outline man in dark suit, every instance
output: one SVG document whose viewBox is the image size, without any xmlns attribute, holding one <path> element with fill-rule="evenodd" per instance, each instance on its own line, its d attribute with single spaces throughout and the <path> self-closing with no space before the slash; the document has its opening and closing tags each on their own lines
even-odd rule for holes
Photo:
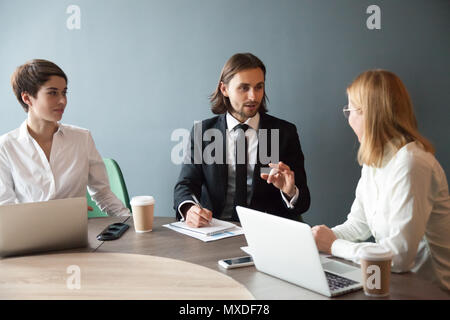
<svg viewBox="0 0 450 320">
<path fill-rule="evenodd" d="M 212 217 L 225 220 L 238 221 L 235 206 L 240 205 L 298 221 L 301 221 L 301 214 L 308 210 L 310 203 L 310 194 L 307 185 L 303 154 L 295 125 L 267 114 L 266 97 L 264 86 L 266 69 L 261 60 L 249 53 L 233 55 L 224 66 L 216 91 L 211 95 L 212 112 L 219 115 L 196 124 L 191 132 L 189 153 L 183 164 L 179 178 L 174 190 L 174 208 L 179 219 L 184 219 L 188 225 L 195 227 L 207 226 Z M 200 199 L 200 204 L 196 203 L 196 199 Z"/>
</svg>

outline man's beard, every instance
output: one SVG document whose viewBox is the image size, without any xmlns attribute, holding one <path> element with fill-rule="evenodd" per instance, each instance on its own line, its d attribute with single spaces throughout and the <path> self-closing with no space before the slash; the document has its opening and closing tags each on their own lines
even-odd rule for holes
<svg viewBox="0 0 450 320">
<path fill-rule="evenodd" d="M 260 106 L 260 103 L 244 103 L 239 114 L 247 118 L 251 118 L 256 115 L 256 114 L 259 110 Z M 254 105 L 254 107 L 250 108 L 246 107 L 247 104 Z"/>
</svg>

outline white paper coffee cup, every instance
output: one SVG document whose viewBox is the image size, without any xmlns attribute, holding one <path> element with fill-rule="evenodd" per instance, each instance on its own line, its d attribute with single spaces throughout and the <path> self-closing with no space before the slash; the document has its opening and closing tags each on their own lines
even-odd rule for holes
<svg viewBox="0 0 450 320">
<path fill-rule="evenodd" d="M 364 292 L 367 296 L 380 297 L 388 296 L 389 294 L 390 281 L 391 267 L 391 263 L 393 255 L 391 251 L 378 244 L 373 244 L 365 247 L 360 250 L 359 255 L 363 279 Z"/>
<path fill-rule="evenodd" d="M 154 216 L 154 207 L 155 201 L 152 196 L 136 196 L 131 199 L 130 204 L 132 208 L 133 218 L 135 230 L 137 233 L 141 233 L 148 232 L 152 231 Z"/>
</svg>

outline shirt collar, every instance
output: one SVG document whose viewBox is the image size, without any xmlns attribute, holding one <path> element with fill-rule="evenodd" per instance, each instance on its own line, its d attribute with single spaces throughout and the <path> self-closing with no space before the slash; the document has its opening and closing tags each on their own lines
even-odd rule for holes
<svg viewBox="0 0 450 320">
<path fill-rule="evenodd" d="M 392 142 L 394 141 L 389 141 L 384 145 L 383 152 L 383 156 L 381 164 L 381 167 L 384 167 L 392 159 L 395 154 L 397 150 L 393 143 Z"/>
<path fill-rule="evenodd" d="M 411 143 L 407 143 L 402 147 L 400 148 L 396 147 L 400 144 L 398 139 L 392 138 L 394 139 L 389 140 L 384 146 L 383 152 L 383 156 L 381 166 L 382 167 L 386 166 L 392 159 L 400 149 Z"/>
<path fill-rule="evenodd" d="M 21 125 L 19 131 L 19 139 L 30 139 L 30 137 L 29 133 L 27 129 L 27 120 L 25 120 Z"/>
<path fill-rule="evenodd" d="M 55 134 L 61 133 L 60 134 L 64 135 L 65 127 L 63 124 L 58 122 L 58 129 Z"/>
<path fill-rule="evenodd" d="M 250 127 L 255 130 L 258 130 L 259 127 L 260 115 L 258 111 L 255 116 L 246 120 L 244 123 L 248 125 Z M 234 127 L 240 124 L 240 122 L 236 119 L 227 111 L 226 117 L 227 127 L 230 131 L 234 129 Z"/>
<path fill-rule="evenodd" d="M 27 126 L 27 120 L 25 120 L 21 125 L 19 131 L 19 139 L 31 139 L 31 135 L 29 133 Z M 64 134 L 64 125 L 60 123 L 58 123 L 58 130 L 54 133 L 57 134 L 59 133 Z"/>
</svg>

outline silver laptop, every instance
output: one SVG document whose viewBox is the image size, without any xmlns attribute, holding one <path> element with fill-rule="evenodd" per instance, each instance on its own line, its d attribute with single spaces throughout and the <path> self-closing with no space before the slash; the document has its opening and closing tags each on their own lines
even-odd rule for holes
<svg viewBox="0 0 450 320">
<path fill-rule="evenodd" d="M 85 197 L 79 198 L 74 198 L 41 202 L 1 205 L 0 208 L 0 257 L 20 255 L 45 251 L 68 249 L 87 246 L 87 202 Z"/>
<path fill-rule="evenodd" d="M 329 259 L 319 253 L 310 228 L 307 224 L 302 223 L 254 210 L 238 206 L 236 209 L 252 256 L 257 270 L 303 287 L 329 297 L 335 296 L 362 289 L 362 274 L 360 269 L 340 262 Z"/>
</svg>

